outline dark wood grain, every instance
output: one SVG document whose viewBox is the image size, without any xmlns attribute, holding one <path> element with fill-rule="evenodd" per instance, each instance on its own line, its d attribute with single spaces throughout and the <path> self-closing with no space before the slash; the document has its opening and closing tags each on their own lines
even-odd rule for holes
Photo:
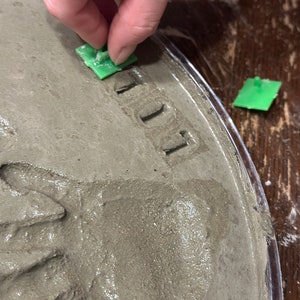
<svg viewBox="0 0 300 300">
<path fill-rule="evenodd" d="M 269 204 L 278 244 L 280 255 L 285 299 L 293 300 L 300 299 L 300 190 L 299 185 L 300 157 L 300 1 L 294 0 L 229 0 L 225 1 L 189 0 L 171 1 L 161 23 L 162 30 L 169 35 L 178 48 L 187 56 L 205 78 L 222 101 L 239 131 L 250 153 L 262 181 Z M 248 111 L 231 107 L 232 103 L 245 78 L 257 76 L 277 80 L 282 80 L 283 84 L 278 97 L 272 106 L 269 112 Z"/>
</svg>

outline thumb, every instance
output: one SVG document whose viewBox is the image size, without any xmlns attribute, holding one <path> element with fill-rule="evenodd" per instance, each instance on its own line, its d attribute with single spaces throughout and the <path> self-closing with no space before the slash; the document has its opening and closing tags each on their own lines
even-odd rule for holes
<svg viewBox="0 0 300 300">
<path fill-rule="evenodd" d="M 120 5 L 119 9 L 112 22 L 109 33 L 108 40 L 108 47 L 111 58 L 117 64 L 123 63 L 133 51 L 137 45 L 155 32 L 167 4 L 167 0 L 123 0 Z"/>
</svg>

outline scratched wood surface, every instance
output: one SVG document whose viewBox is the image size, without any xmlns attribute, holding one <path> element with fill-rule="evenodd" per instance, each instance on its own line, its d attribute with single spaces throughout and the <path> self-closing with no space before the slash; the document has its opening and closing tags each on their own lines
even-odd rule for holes
<svg viewBox="0 0 300 300">
<path fill-rule="evenodd" d="M 229 0 L 225 1 L 201 0 L 173 0 L 169 4 L 160 27 L 173 41 L 177 46 L 191 61 L 205 78 L 222 101 L 239 131 L 250 153 L 262 181 L 269 204 L 280 253 L 284 292 L 285 299 L 293 300 L 300 299 L 300 189 L 299 185 L 300 157 L 300 1 L 294 0 Z M 278 97 L 267 113 L 232 108 L 232 102 L 245 79 L 256 75 L 265 78 L 281 80 L 283 84 Z"/>
</svg>

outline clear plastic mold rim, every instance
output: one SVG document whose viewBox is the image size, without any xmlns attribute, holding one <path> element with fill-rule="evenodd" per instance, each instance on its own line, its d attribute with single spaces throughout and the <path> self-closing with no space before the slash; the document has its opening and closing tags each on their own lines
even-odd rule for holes
<svg viewBox="0 0 300 300">
<path fill-rule="evenodd" d="M 178 48 L 163 34 L 158 31 L 152 38 L 155 42 L 163 47 L 170 58 L 181 66 L 203 94 L 206 101 L 210 103 L 230 139 L 232 144 L 236 151 L 240 164 L 242 164 L 246 171 L 257 198 L 257 205 L 265 211 L 269 211 L 269 207 L 258 173 L 247 149 L 239 133 L 232 120 L 219 99 L 200 73 Z M 266 282 L 270 300 L 283 300 L 283 295 L 282 280 L 279 254 L 275 235 L 267 237 L 267 252 Z"/>
</svg>

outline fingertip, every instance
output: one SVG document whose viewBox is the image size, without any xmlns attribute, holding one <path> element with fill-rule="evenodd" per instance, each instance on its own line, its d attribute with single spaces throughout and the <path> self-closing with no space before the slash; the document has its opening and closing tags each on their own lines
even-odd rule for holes
<svg viewBox="0 0 300 300">
<path fill-rule="evenodd" d="M 99 9 L 94 1 L 88 0 L 71 0 L 66 1 L 58 0 L 44 0 L 48 10 L 50 13 L 64 24 L 73 30 L 85 41 L 95 48 L 100 48 L 106 43 L 108 35 L 108 25 L 107 21 L 105 17 Z"/>
<path fill-rule="evenodd" d="M 118 65 L 122 63 L 135 51 L 136 47 L 136 45 L 128 45 L 130 46 L 126 46 L 117 50 L 110 55 L 112 60 L 113 60 L 116 65 Z"/>
<path fill-rule="evenodd" d="M 78 32 L 79 36 L 86 42 L 96 49 L 99 49 L 105 45 L 107 41 L 108 29 L 106 26 L 102 26 L 96 30 L 91 34 L 91 32 L 88 32 L 86 35 L 86 32 Z"/>
<path fill-rule="evenodd" d="M 119 64 L 125 61 L 128 56 L 133 52 L 137 45 L 153 34 L 155 32 L 167 3 L 167 0 L 157 0 L 153 1 L 145 0 L 123 0 L 111 24 L 108 37 L 108 44 L 110 56 L 114 62 Z"/>
<path fill-rule="evenodd" d="M 92 46 L 97 49 L 101 48 L 107 41 L 108 33 L 108 26 L 106 21 L 102 14 L 98 11 L 94 11 L 96 12 L 82 14 L 77 16 L 76 20 L 74 20 L 70 27 L 76 31 L 82 39 L 88 43 Z"/>
</svg>

